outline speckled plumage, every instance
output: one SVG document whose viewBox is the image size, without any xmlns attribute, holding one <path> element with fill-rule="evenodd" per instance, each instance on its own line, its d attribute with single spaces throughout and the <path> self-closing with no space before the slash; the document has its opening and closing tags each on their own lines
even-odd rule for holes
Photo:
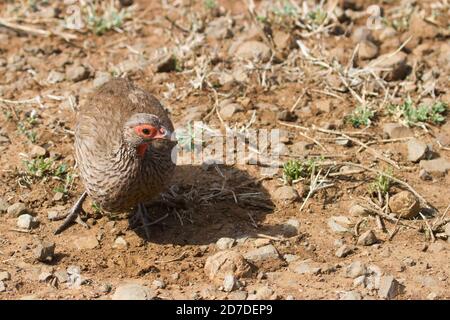
<svg viewBox="0 0 450 320">
<path fill-rule="evenodd" d="M 156 115 L 159 119 L 161 124 L 173 132 L 173 125 L 167 113 L 157 99 L 145 91 L 133 85 L 130 81 L 123 79 L 114 79 L 100 87 L 80 109 L 75 130 L 75 155 L 81 178 L 89 196 L 100 205 L 105 211 L 121 211 L 130 209 L 138 204 L 147 202 L 162 192 L 169 182 L 174 170 L 175 165 L 171 159 L 171 152 L 174 145 L 171 141 L 156 140 L 151 142 L 143 157 L 139 157 L 135 148 L 129 145 L 124 138 L 124 126 L 132 116 L 139 113 Z"/>
</svg>

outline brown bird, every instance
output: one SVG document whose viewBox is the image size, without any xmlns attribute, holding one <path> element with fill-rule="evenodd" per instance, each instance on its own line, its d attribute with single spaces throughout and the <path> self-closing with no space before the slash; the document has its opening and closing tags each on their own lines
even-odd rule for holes
<svg viewBox="0 0 450 320">
<path fill-rule="evenodd" d="M 130 81 L 123 79 L 114 79 L 101 86 L 81 107 L 78 114 L 75 132 L 75 156 L 85 191 L 73 207 L 68 213 L 64 222 L 54 233 L 59 234 L 77 219 L 82 208 L 82 204 L 88 195 L 106 211 L 111 212 L 123 211 L 135 208 L 143 223 L 147 237 L 149 236 L 147 228 L 147 211 L 144 204 L 157 196 L 165 189 L 175 169 L 175 164 L 172 160 L 172 150 L 176 143 L 172 137 L 174 128 L 167 112 L 154 96 L 135 86 Z"/>
</svg>

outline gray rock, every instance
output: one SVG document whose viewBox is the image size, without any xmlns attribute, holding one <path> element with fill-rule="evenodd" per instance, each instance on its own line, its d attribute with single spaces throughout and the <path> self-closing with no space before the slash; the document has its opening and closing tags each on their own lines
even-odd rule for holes
<svg viewBox="0 0 450 320">
<path fill-rule="evenodd" d="M 351 278 L 354 279 L 367 273 L 367 269 L 365 264 L 360 261 L 356 261 L 352 263 L 345 268 L 345 275 L 347 278 Z"/>
<path fill-rule="evenodd" d="M 436 136 L 437 143 L 438 142 L 441 146 L 446 147 L 450 147 L 450 135 L 445 133 L 441 133 Z"/>
<path fill-rule="evenodd" d="M 386 299 L 392 299 L 403 292 L 404 288 L 393 276 L 389 275 L 387 276 L 382 276 L 380 282 L 380 286 L 378 292 L 379 297 Z"/>
<path fill-rule="evenodd" d="M 356 291 L 346 291 L 348 292 L 344 292 L 340 297 L 340 300 L 362 300 L 362 297 L 360 293 Z"/>
<path fill-rule="evenodd" d="M 273 245 L 267 245 L 262 247 L 252 250 L 248 252 L 244 255 L 244 258 L 252 262 L 263 261 L 267 260 L 278 259 L 279 257 L 278 251 L 276 249 Z"/>
<path fill-rule="evenodd" d="M 217 253 L 207 258 L 205 263 L 204 270 L 209 279 L 214 281 L 218 284 L 222 286 L 224 278 L 227 274 L 233 274 L 237 278 L 249 276 L 251 273 L 251 269 L 248 263 L 241 254 L 238 253 L 231 250 L 225 250 Z"/>
<path fill-rule="evenodd" d="M 360 58 L 364 60 L 369 60 L 374 58 L 378 55 L 379 51 L 379 47 L 372 42 L 368 41 L 361 41 L 358 53 L 359 58 Z"/>
<path fill-rule="evenodd" d="M 367 284 L 367 277 L 364 275 L 360 275 L 362 276 L 356 277 L 353 281 L 353 287 L 358 287 L 360 286 L 365 287 Z"/>
<path fill-rule="evenodd" d="M 238 290 L 240 291 L 234 291 L 228 294 L 228 297 L 227 295 L 228 300 L 246 300 L 248 295 L 246 291 Z"/>
<path fill-rule="evenodd" d="M 93 86 L 95 87 L 99 87 L 106 83 L 107 82 L 112 78 L 110 73 L 101 71 L 97 71 L 95 74 L 95 77 L 93 81 Z"/>
<path fill-rule="evenodd" d="M 232 248 L 235 242 L 235 239 L 226 237 L 224 237 L 217 240 L 216 245 L 219 250 L 223 250 L 230 249 Z"/>
<path fill-rule="evenodd" d="M 284 236 L 287 237 L 293 237 L 298 235 L 299 233 L 300 225 L 300 221 L 297 219 L 292 218 L 282 224 L 282 231 Z"/>
<path fill-rule="evenodd" d="M 293 202 L 299 198 L 299 196 L 297 192 L 293 187 L 289 186 L 282 186 L 274 191 L 273 196 L 275 200 L 279 201 L 288 202 L 288 203 Z"/>
<path fill-rule="evenodd" d="M 274 293 L 272 289 L 266 286 L 261 286 L 254 291 L 257 291 L 253 294 L 248 295 L 247 300 L 266 300 L 270 299 L 273 294 Z"/>
<path fill-rule="evenodd" d="M 18 202 L 20 203 L 15 203 L 11 205 L 7 208 L 7 212 L 10 217 L 18 217 L 23 214 L 27 213 L 27 209 L 25 204 Z"/>
<path fill-rule="evenodd" d="M 166 286 L 165 282 L 161 279 L 155 279 L 152 284 L 152 288 L 157 289 L 164 289 Z"/>
<path fill-rule="evenodd" d="M 46 155 L 47 151 L 46 149 L 38 145 L 33 145 L 30 152 L 30 155 L 32 158 L 43 157 Z"/>
<path fill-rule="evenodd" d="M 21 214 L 17 219 L 17 226 L 22 229 L 29 230 L 37 226 L 38 224 L 38 219 L 28 214 Z"/>
<path fill-rule="evenodd" d="M 283 255 L 284 260 L 288 263 L 291 263 L 300 259 L 297 255 L 290 254 L 287 254 Z"/>
<path fill-rule="evenodd" d="M 11 276 L 9 272 L 5 271 L 0 271 L 0 281 L 10 280 L 11 278 Z"/>
<path fill-rule="evenodd" d="M 358 204 L 354 204 L 350 207 L 349 212 L 352 216 L 358 217 L 361 216 L 368 216 L 370 213 L 371 212 L 362 206 Z"/>
<path fill-rule="evenodd" d="M 366 27 L 358 27 L 353 31 L 351 39 L 356 43 L 359 43 L 365 41 L 372 41 L 373 39 L 372 33 L 371 30 Z"/>
<path fill-rule="evenodd" d="M 295 262 L 289 265 L 289 269 L 294 272 L 300 274 L 319 274 L 322 270 L 322 266 L 317 263 L 311 260 L 312 259 L 306 259 L 308 260 L 298 261 L 300 262 Z"/>
<path fill-rule="evenodd" d="M 235 288 L 237 279 L 235 277 L 233 274 L 229 274 L 224 277 L 223 286 L 223 288 L 225 292 L 230 292 Z"/>
<path fill-rule="evenodd" d="M 62 73 L 54 70 L 51 70 L 48 75 L 47 80 L 48 83 L 50 84 L 54 84 L 59 83 L 65 80 L 65 74 Z"/>
<path fill-rule="evenodd" d="M 59 270 L 55 272 L 54 273 L 53 275 L 55 276 L 59 283 L 65 283 L 69 281 L 69 277 L 68 273 L 64 270 Z"/>
<path fill-rule="evenodd" d="M 232 37 L 233 34 L 231 29 L 233 22 L 233 20 L 228 17 L 224 16 L 211 21 L 208 25 L 205 30 L 205 34 L 209 37 L 214 39 L 221 40 L 226 39 Z"/>
<path fill-rule="evenodd" d="M 39 261 L 43 262 L 50 261 L 53 259 L 55 248 L 55 243 L 53 242 L 46 241 L 42 241 L 33 251 L 35 258 Z"/>
<path fill-rule="evenodd" d="M 95 235 L 86 235 L 88 236 L 83 236 L 76 238 L 74 242 L 73 242 L 75 246 L 78 250 L 90 250 L 96 248 L 99 244 L 99 243 Z"/>
<path fill-rule="evenodd" d="M 128 248 L 128 244 L 126 240 L 123 237 L 119 236 L 119 238 L 118 236 L 114 242 L 113 247 L 113 248 L 122 249 L 126 249 Z"/>
<path fill-rule="evenodd" d="M 64 193 L 60 192 L 56 192 L 54 195 L 52 200 L 55 201 L 59 201 L 63 199 L 64 197 Z"/>
<path fill-rule="evenodd" d="M 277 48 L 278 49 L 282 51 L 286 49 L 289 49 L 293 47 L 295 43 L 291 34 L 279 30 L 275 30 L 273 33 L 273 39 L 274 43 Z"/>
<path fill-rule="evenodd" d="M 346 257 L 347 256 L 354 252 L 354 248 L 348 245 L 345 244 L 343 245 L 337 249 L 335 255 L 340 258 Z"/>
<path fill-rule="evenodd" d="M 66 68 L 66 76 L 68 80 L 70 80 L 74 82 L 78 82 L 87 79 L 89 76 L 89 70 L 84 67 L 85 66 L 79 65 L 73 65 Z"/>
<path fill-rule="evenodd" d="M 83 280 L 81 276 L 81 270 L 79 266 L 74 265 L 70 265 L 67 269 L 68 278 L 68 282 L 71 287 L 74 288 L 78 288 L 83 284 Z"/>
<path fill-rule="evenodd" d="M 369 246 L 374 244 L 378 242 L 378 240 L 373 230 L 368 230 L 360 235 L 357 241 L 357 244 L 360 245 L 365 246 Z"/>
<path fill-rule="evenodd" d="M 447 159 L 441 158 L 436 158 L 438 159 L 428 160 L 421 160 L 419 164 L 422 169 L 431 174 L 435 173 L 440 174 L 445 174 L 449 169 L 450 171 L 450 163 Z"/>
<path fill-rule="evenodd" d="M 129 284 L 123 284 L 118 286 L 112 297 L 112 300 L 152 300 L 155 296 L 154 292 L 148 288 L 138 284 L 127 283 Z"/>
<path fill-rule="evenodd" d="M 449 238 L 450 236 L 450 222 L 446 224 L 444 228 L 444 232 Z"/>
<path fill-rule="evenodd" d="M 414 135 L 413 131 L 409 128 L 397 123 L 386 123 L 383 127 L 383 131 L 385 135 L 386 135 L 390 138 L 395 139 L 402 138 L 413 137 Z"/>
<path fill-rule="evenodd" d="M 223 120 L 230 120 L 236 112 L 242 110 L 242 107 L 237 103 L 228 103 L 230 104 L 226 104 L 220 107 L 219 112 Z"/>
<path fill-rule="evenodd" d="M 270 59 L 271 53 L 271 49 L 265 43 L 251 40 L 252 41 L 247 41 L 240 44 L 235 53 L 237 57 L 244 59 L 254 60 L 262 62 L 266 62 Z"/>
<path fill-rule="evenodd" d="M 350 231 L 351 226 L 351 222 L 347 217 L 343 216 L 332 216 L 332 217 L 328 219 L 327 223 L 330 229 L 335 233 L 346 233 Z"/>
<path fill-rule="evenodd" d="M 408 161 L 415 162 L 417 162 L 421 160 L 426 158 L 429 153 L 429 148 L 427 144 L 417 139 L 413 138 L 414 139 L 411 139 L 406 143 L 408 151 Z"/>
<path fill-rule="evenodd" d="M 5 292 L 6 291 L 6 287 L 3 281 L 0 281 L 0 292 Z"/>
</svg>

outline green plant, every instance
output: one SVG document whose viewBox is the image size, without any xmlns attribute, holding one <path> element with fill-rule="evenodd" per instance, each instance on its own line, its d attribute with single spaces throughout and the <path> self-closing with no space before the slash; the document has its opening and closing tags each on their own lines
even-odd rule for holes
<svg viewBox="0 0 450 320">
<path fill-rule="evenodd" d="M 274 7 L 272 10 L 275 15 L 284 16 L 288 16 L 293 17 L 297 16 L 298 13 L 296 8 L 290 1 L 286 0 L 285 0 L 282 6 L 280 7 Z"/>
<path fill-rule="evenodd" d="M 384 195 L 390 192 L 389 191 L 392 185 L 392 181 L 388 176 L 388 175 L 392 175 L 392 171 L 393 170 L 389 169 L 384 172 L 385 173 L 378 174 L 374 181 L 369 185 L 369 192 L 373 194 L 374 193 L 379 193 L 383 195 Z"/>
<path fill-rule="evenodd" d="M 393 115 L 394 115 L 404 124 L 408 126 L 423 122 L 427 122 L 435 124 L 442 124 L 445 120 L 445 116 L 448 107 L 445 103 L 438 101 L 430 105 L 422 105 L 418 107 L 415 107 L 413 102 L 409 97 L 403 104 L 399 105 L 392 105 L 388 106 L 388 112 Z"/>
<path fill-rule="evenodd" d="M 319 7 L 318 7 L 314 10 L 309 12 L 308 15 L 308 19 L 315 25 L 320 25 L 326 20 L 327 16 L 327 12 L 323 10 Z"/>
<path fill-rule="evenodd" d="M 17 128 L 20 133 L 24 135 L 33 143 L 35 143 L 37 139 L 37 133 L 32 129 L 36 126 L 37 122 L 37 118 L 36 117 L 33 113 L 28 116 L 23 121 L 19 121 L 17 124 Z"/>
<path fill-rule="evenodd" d="M 24 163 L 25 166 L 27 171 L 27 174 L 33 177 L 43 177 L 47 175 L 52 175 L 52 168 L 54 164 L 54 161 L 50 158 L 44 158 L 40 157 L 35 159 L 29 160 L 25 160 Z"/>
<path fill-rule="evenodd" d="M 110 2 L 110 4 L 105 6 L 101 11 L 97 7 L 92 4 L 89 5 L 84 8 L 84 15 L 83 17 L 87 25 L 88 29 L 95 33 L 97 35 L 101 35 L 110 30 L 122 27 L 123 24 L 126 18 L 128 18 L 128 12 L 123 8 L 119 10 L 115 7 L 113 2 Z M 104 11 L 101 13 L 99 12 Z"/>
<path fill-rule="evenodd" d="M 363 125 L 368 127 L 371 123 L 375 115 L 375 111 L 368 107 L 362 106 L 358 106 L 351 114 L 346 117 L 346 121 L 352 124 L 353 127 L 357 128 Z"/>
<path fill-rule="evenodd" d="M 74 178 L 72 174 L 68 173 L 65 175 L 64 182 L 64 183 L 58 187 L 57 186 L 54 190 L 55 194 L 56 192 L 60 192 L 66 195 L 68 194 L 73 184 Z"/>
<path fill-rule="evenodd" d="M 309 159 L 306 161 L 290 160 L 283 165 L 283 180 L 287 183 L 291 183 L 302 178 L 310 178 L 311 174 L 316 168 L 318 166 L 317 159 Z"/>
<path fill-rule="evenodd" d="M 215 0 L 204 0 L 204 5 L 207 9 L 211 10 L 217 7 L 217 4 Z"/>
</svg>

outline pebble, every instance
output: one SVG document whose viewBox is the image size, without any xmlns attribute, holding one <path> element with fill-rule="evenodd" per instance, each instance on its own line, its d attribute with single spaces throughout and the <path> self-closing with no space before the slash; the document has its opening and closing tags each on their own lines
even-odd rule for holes
<svg viewBox="0 0 450 320">
<path fill-rule="evenodd" d="M 401 294 L 403 290 L 403 287 L 393 276 L 390 275 L 381 277 L 379 291 L 378 289 L 378 294 L 380 298 L 388 299 L 392 299 L 396 297 L 397 295 Z"/>
<path fill-rule="evenodd" d="M 155 279 L 152 284 L 152 288 L 157 289 L 164 289 L 166 286 L 165 282 L 161 279 Z"/>
<path fill-rule="evenodd" d="M 263 261 L 267 260 L 278 259 L 279 257 L 278 251 L 276 249 L 273 245 L 270 244 L 265 246 L 252 250 L 248 252 L 244 255 L 244 258 L 252 262 Z"/>
<path fill-rule="evenodd" d="M 69 281 L 69 277 L 68 273 L 64 270 L 59 270 L 55 272 L 54 273 L 53 275 L 55 276 L 59 283 L 65 283 Z"/>
<path fill-rule="evenodd" d="M 449 238 L 450 236 L 450 222 L 446 224 L 444 228 L 444 232 Z"/>
<path fill-rule="evenodd" d="M 421 160 L 426 158 L 430 151 L 428 145 L 422 141 L 414 138 L 409 140 L 406 144 L 407 145 L 408 155 L 407 160 L 413 162 L 417 162 Z"/>
<path fill-rule="evenodd" d="M 112 78 L 110 73 L 101 71 L 97 71 L 95 74 L 95 77 L 93 81 L 93 86 L 95 87 L 99 87 L 106 83 L 107 82 Z"/>
<path fill-rule="evenodd" d="M 374 244 L 378 242 L 378 240 L 373 230 L 368 230 L 360 235 L 357 241 L 357 244 L 360 245 L 365 246 L 369 246 Z"/>
<path fill-rule="evenodd" d="M 437 143 L 438 142 L 441 146 L 446 147 L 450 147 L 450 136 L 449 134 L 441 133 L 436 136 Z"/>
<path fill-rule="evenodd" d="M 39 261 L 43 262 L 50 261 L 53 259 L 55 248 L 55 244 L 54 242 L 46 241 L 42 241 L 33 251 L 35 258 Z"/>
<path fill-rule="evenodd" d="M 38 219 L 28 214 L 21 214 L 17 219 L 17 227 L 21 229 L 29 230 L 37 226 L 38 224 Z"/>
<path fill-rule="evenodd" d="M 300 221 L 297 219 L 292 218 L 282 224 L 282 232 L 285 237 L 293 237 L 298 235 L 299 233 L 300 225 Z"/>
<path fill-rule="evenodd" d="M 414 135 L 413 131 L 411 129 L 400 124 L 394 123 L 386 123 L 383 127 L 383 131 L 386 136 L 392 139 L 405 138 L 409 137 L 413 137 Z"/>
<path fill-rule="evenodd" d="M 148 288 L 138 284 L 127 283 L 129 284 L 123 284 L 118 286 L 113 295 L 111 300 L 152 300 L 155 296 L 154 292 Z"/>
<path fill-rule="evenodd" d="M 67 269 L 68 279 L 69 285 L 73 288 L 78 288 L 83 284 L 83 280 L 81 276 L 81 271 L 79 266 L 74 265 L 70 265 Z"/>
<path fill-rule="evenodd" d="M 11 205 L 7 208 L 7 212 L 10 217 L 18 217 L 23 214 L 27 212 L 26 204 L 18 202 L 20 203 L 15 203 Z"/>
<path fill-rule="evenodd" d="M 84 66 L 80 65 L 73 65 L 66 68 L 66 75 L 67 79 L 72 81 L 74 82 L 78 82 L 87 79 L 89 76 L 89 72 Z"/>
<path fill-rule="evenodd" d="M 349 255 L 354 252 L 354 251 L 353 247 L 345 244 L 343 245 L 337 249 L 335 255 L 340 258 L 343 258 Z"/>
<path fill-rule="evenodd" d="M 60 192 L 56 192 L 53 197 L 53 201 L 59 201 L 63 199 L 64 195 L 64 193 Z"/>
<path fill-rule="evenodd" d="M 227 104 L 220 107 L 219 112 L 223 120 L 230 120 L 236 112 L 242 110 L 242 107 L 237 103 L 229 103 L 231 104 Z"/>
<path fill-rule="evenodd" d="M 261 286 L 255 290 L 255 293 L 251 294 L 248 295 L 247 300 L 266 300 L 270 299 L 273 294 L 274 293 L 272 289 L 266 286 Z"/>
<path fill-rule="evenodd" d="M 415 195 L 408 191 L 402 191 L 392 196 L 389 200 L 389 207 L 391 211 L 398 216 L 401 216 L 402 218 L 409 219 L 413 218 L 419 215 L 420 209 L 420 203 L 418 199 L 417 199 Z"/>
<path fill-rule="evenodd" d="M 128 248 L 128 244 L 127 242 L 124 238 L 119 236 L 119 238 L 118 236 L 114 242 L 113 247 L 113 248 L 122 249 L 126 249 Z"/>
<path fill-rule="evenodd" d="M 321 272 L 322 268 L 319 264 L 311 260 L 312 259 L 306 259 L 308 260 L 298 261 L 300 262 L 295 262 L 289 265 L 289 269 L 296 273 L 301 274 L 318 274 Z"/>
<path fill-rule="evenodd" d="M 232 248 L 235 242 L 235 239 L 226 237 L 224 237 L 217 240 L 216 245 L 219 250 L 223 250 L 230 249 Z"/>
<path fill-rule="evenodd" d="M 267 62 L 270 58 L 271 54 L 271 50 L 265 43 L 251 40 L 252 41 L 247 41 L 240 44 L 235 53 L 236 56 L 240 58 L 262 62 Z"/>
<path fill-rule="evenodd" d="M 78 250 L 90 250 L 96 248 L 99 244 L 99 243 L 95 235 L 89 235 L 85 236 L 82 236 L 75 239 L 73 243 Z"/>
<path fill-rule="evenodd" d="M 349 232 L 349 228 L 351 227 L 351 222 L 347 217 L 343 216 L 332 216 L 332 217 L 328 219 L 327 223 L 330 229 L 335 233 L 344 233 Z"/>
<path fill-rule="evenodd" d="M 378 68 L 383 69 L 387 69 L 390 71 L 382 71 L 383 75 L 387 81 L 393 81 L 404 80 L 408 76 L 411 71 L 411 67 L 407 63 L 407 54 L 401 51 L 394 54 L 396 55 L 391 55 L 390 53 L 379 56 L 374 62 Z"/>
<path fill-rule="evenodd" d="M 275 30 L 273 33 L 273 40 L 276 47 L 278 49 L 282 51 L 288 49 L 292 48 L 294 45 L 293 36 L 289 33 L 284 32 L 279 30 Z"/>
<path fill-rule="evenodd" d="M 6 291 L 6 287 L 3 281 L 0 281 L 0 292 L 5 292 Z"/>
<path fill-rule="evenodd" d="M 230 292 L 235 288 L 237 279 L 235 277 L 233 274 L 229 274 L 225 275 L 223 283 L 223 288 L 225 292 Z"/>
<path fill-rule="evenodd" d="M 296 190 L 291 186 L 282 186 L 274 191 L 273 196 L 275 200 L 284 202 L 289 203 L 296 201 L 299 197 L 299 196 Z"/>
<path fill-rule="evenodd" d="M 349 213 L 353 216 L 357 217 L 362 216 L 368 216 L 370 213 L 371 212 L 362 206 L 358 204 L 354 204 L 350 206 Z"/>
<path fill-rule="evenodd" d="M 240 291 L 234 291 L 232 292 L 227 296 L 228 300 L 246 300 L 248 295 L 246 291 L 238 290 Z"/>
<path fill-rule="evenodd" d="M 356 261 L 352 263 L 345 268 L 345 275 L 347 278 L 351 278 L 354 279 L 367 273 L 367 269 L 365 264 L 359 261 Z"/>
<path fill-rule="evenodd" d="M 370 41 L 361 41 L 358 53 L 359 58 L 363 59 L 364 60 L 369 60 L 374 58 L 378 55 L 379 51 L 379 49 L 377 45 Z"/>
<path fill-rule="evenodd" d="M 356 291 L 347 291 L 340 295 L 340 299 L 338 300 L 362 300 L 362 297 L 360 293 Z"/>
<path fill-rule="evenodd" d="M 419 164 L 419 166 L 427 172 L 431 174 L 435 173 L 440 174 L 445 174 L 449 169 L 450 171 L 450 163 L 447 159 L 441 158 L 436 158 L 438 159 L 428 160 L 421 160 Z"/>
<path fill-rule="evenodd" d="M 54 84 L 59 83 L 65 80 L 65 74 L 54 70 L 51 70 L 48 75 L 47 80 L 48 83 L 50 84 Z"/>
<path fill-rule="evenodd" d="M 295 114 L 288 110 L 283 110 L 277 113 L 277 119 L 281 121 L 291 122 L 296 120 L 297 118 L 297 116 Z"/>
<path fill-rule="evenodd" d="M 248 263 L 241 254 L 231 250 L 225 250 L 217 253 L 213 255 L 208 257 L 205 263 L 204 270 L 209 279 L 212 280 L 221 285 L 223 284 L 224 277 L 228 274 L 233 274 L 237 278 L 249 276 L 251 273 L 251 269 Z"/>
<path fill-rule="evenodd" d="M 45 272 L 40 273 L 38 277 L 38 281 L 41 282 L 46 282 L 52 278 L 52 273 L 47 271 L 43 271 Z"/>
<path fill-rule="evenodd" d="M 10 280 L 11 278 L 11 276 L 9 272 L 5 271 L 0 271 L 0 281 Z"/>
<path fill-rule="evenodd" d="M 221 40 L 226 39 L 232 37 L 233 34 L 231 29 L 233 22 L 233 20 L 226 16 L 224 16 L 211 21 L 205 29 L 205 34 L 209 37 L 214 39 Z"/>
</svg>

